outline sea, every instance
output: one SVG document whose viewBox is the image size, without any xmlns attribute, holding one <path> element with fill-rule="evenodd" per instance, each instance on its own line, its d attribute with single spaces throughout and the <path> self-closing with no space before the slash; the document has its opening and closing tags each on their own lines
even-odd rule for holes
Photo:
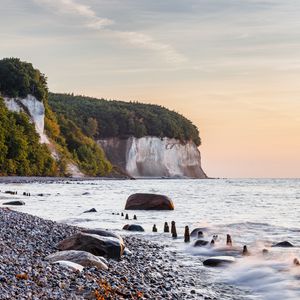
<svg viewBox="0 0 300 300">
<path fill-rule="evenodd" d="M 38 182 L 30 183 L 0 183 L 0 191 L 10 190 L 19 192 L 15 197 L 1 192 L 0 203 L 10 199 L 19 199 L 26 202 L 26 206 L 14 207 L 13 209 L 48 219 L 73 225 L 90 228 L 108 228 L 122 235 L 133 234 L 164 245 L 171 251 L 176 251 L 178 259 L 196 275 L 201 276 L 206 283 L 206 288 L 194 286 L 194 289 L 202 289 L 202 293 L 207 293 L 213 298 L 215 285 L 221 284 L 231 290 L 232 299 L 264 299 L 269 300 L 286 299 L 300 299 L 300 266 L 296 266 L 292 261 L 296 258 L 300 259 L 300 179 L 211 179 L 205 180 L 139 179 L 137 180 L 107 180 Z M 124 211 L 127 198 L 133 193 L 156 193 L 166 195 L 171 198 L 175 206 L 175 211 Z M 184 226 L 189 226 L 190 232 L 195 228 L 201 228 L 205 239 L 210 240 L 217 235 L 215 247 L 194 247 L 195 240 L 191 239 L 191 243 L 184 243 Z M 235 263 L 218 268 L 206 267 L 202 262 L 209 257 L 218 255 L 235 256 Z M 170 233 L 163 233 L 164 222 L 170 223 L 175 220 L 178 234 L 177 239 L 173 239 Z M 139 224 L 146 230 L 142 233 L 129 233 L 121 229 L 126 224 Z M 288 241 L 295 246 L 288 248 L 272 247 L 275 243 Z M 226 245 L 226 234 L 231 234 L 234 250 L 229 251 Z M 245 244 L 251 255 L 240 255 Z M 90 213 L 83 212 L 94 207 L 98 212 Z M 152 227 L 155 223 L 158 230 L 157 234 L 152 232 Z M 129 214 L 129 220 L 125 220 L 121 213 Z M 23 196 L 23 192 L 30 193 L 31 197 Z M 135 213 L 137 220 L 132 220 Z M 263 254 L 263 249 L 269 250 Z M 228 293 L 224 298 L 229 299 Z"/>
</svg>

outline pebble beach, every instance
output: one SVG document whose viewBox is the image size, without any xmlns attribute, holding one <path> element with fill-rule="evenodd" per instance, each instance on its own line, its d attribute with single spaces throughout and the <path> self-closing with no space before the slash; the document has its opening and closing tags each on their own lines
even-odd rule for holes
<svg viewBox="0 0 300 300">
<path fill-rule="evenodd" d="M 108 259 L 108 271 L 100 270 L 94 267 L 85 268 L 80 272 L 56 264 L 52 264 L 45 260 L 46 256 L 57 251 L 57 243 L 80 230 L 80 228 L 70 226 L 39 218 L 28 214 L 17 212 L 7 208 L 0 208 L 0 299 L 7 299 L 200 299 L 211 299 L 196 292 L 193 288 L 195 281 L 191 276 L 183 276 L 184 268 L 179 266 L 173 253 L 154 243 L 131 236 L 124 237 L 125 247 L 131 251 L 130 255 L 123 255 L 121 260 Z"/>
</svg>

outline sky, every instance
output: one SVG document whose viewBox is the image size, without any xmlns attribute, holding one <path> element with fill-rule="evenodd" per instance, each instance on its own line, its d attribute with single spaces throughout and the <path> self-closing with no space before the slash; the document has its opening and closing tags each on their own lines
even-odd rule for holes
<svg viewBox="0 0 300 300">
<path fill-rule="evenodd" d="M 199 129 L 202 141 L 201 150 L 203 168 L 209 176 L 238 178 L 261 177 L 300 177 L 300 0 L 294 0 L 4 0 L 0 0 L 0 57 L 17 57 L 30 62 L 48 76 L 49 89 L 54 92 L 66 92 L 110 99 L 130 100 L 163 105 L 188 117 Z"/>
</svg>

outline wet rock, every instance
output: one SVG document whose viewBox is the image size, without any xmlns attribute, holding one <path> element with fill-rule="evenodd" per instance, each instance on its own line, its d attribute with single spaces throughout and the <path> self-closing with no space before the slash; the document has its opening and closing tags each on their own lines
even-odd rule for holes
<svg viewBox="0 0 300 300">
<path fill-rule="evenodd" d="M 90 195 L 92 193 L 88 192 L 84 192 L 84 193 L 81 194 L 83 195 Z"/>
<path fill-rule="evenodd" d="M 68 261 L 81 265 L 85 267 L 96 267 L 103 270 L 108 270 L 107 261 L 103 258 L 84 251 L 69 250 L 67 251 L 62 251 L 51 254 L 46 257 L 45 260 L 49 260 L 51 262 L 64 261 Z"/>
<path fill-rule="evenodd" d="M 205 246 L 209 244 L 209 242 L 205 240 L 199 239 L 200 240 L 196 240 L 194 244 L 194 247 L 201 247 Z"/>
<path fill-rule="evenodd" d="M 190 234 L 191 237 L 196 237 L 194 238 L 203 237 L 203 230 L 205 229 L 201 228 L 195 228 L 195 230 L 194 228 Z M 200 237 L 199 235 L 200 232 Z"/>
<path fill-rule="evenodd" d="M 294 247 L 294 245 L 287 241 L 282 241 L 284 242 L 280 242 L 276 244 L 272 245 L 272 247 Z"/>
<path fill-rule="evenodd" d="M 125 246 L 125 245 L 121 243 L 119 239 L 114 238 L 110 237 L 106 237 L 94 234 L 91 234 L 80 232 L 70 237 L 65 239 L 58 244 L 57 247 L 60 250 L 77 250 L 86 251 L 91 253 L 97 256 L 106 256 L 112 258 L 118 259 L 122 256 Z"/>
<path fill-rule="evenodd" d="M 235 258 L 231 256 L 214 256 L 216 257 L 211 257 L 207 259 L 203 262 L 203 265 L 208 266 L 215 267 L 222 266 L 233 263 L 235 262 Z"/>
<path fill-rule="evenodd" d="M 94 208 L 91 209 L 83 212 L 86 213 L 96 212 L 98 211 Z"/>
<path fill-rule="evenodd" d="M 166 196 L 157 194 L 138 193 L 130 196 L 127 200 L 125 208 L 127 210 L 174 210 L 174 205 L 171 199 Z"/>
<path fill-rule="evenodd" d="M 25 205 L 25 202 L 20 200 L 14 200 L 16 201 L 11 201 L 3 203 L 3 205 L 7 205 L 20 206 Z"/>
<path fill-rule="evenodd" d="M 124 224 L 123 230 L 134 231 L 143 232 L 145 231 L 143 227 L 139 225 L 133 224 L 126 224 L 125 226 Z"/>
</svg>

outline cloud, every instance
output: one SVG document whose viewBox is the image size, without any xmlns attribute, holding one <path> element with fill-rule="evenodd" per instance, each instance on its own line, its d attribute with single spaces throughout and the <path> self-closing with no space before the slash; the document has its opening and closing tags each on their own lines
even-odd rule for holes
<svg viewBox="0 0 300 300">
<path fill-rule="evenodd" d="M 143 33 L 132 31 L 126 31 L 114 30 L 109 28 L 110 25 L 115 24 L 114 20 L 107 18 L 100 18 L 97 14 L 90 6 L 79 3 L 72 0 L 33 0 L 36 4 L 45 6 L 61 14 L 70 14 L 76 16 L 82 17 L 86 19 L 86 23 L 83 25 L 87 28 L 99 31 L 105 31 L 110 33 L 114 37 L 125 42 L 126 43 L 137 47 L 154 51 L 160 54 L 167 62 L 175 64 L 180 64 L 186 62 L 187 58 L 170 45 L 156 40 L 151 36 Z"/>
</svg>

